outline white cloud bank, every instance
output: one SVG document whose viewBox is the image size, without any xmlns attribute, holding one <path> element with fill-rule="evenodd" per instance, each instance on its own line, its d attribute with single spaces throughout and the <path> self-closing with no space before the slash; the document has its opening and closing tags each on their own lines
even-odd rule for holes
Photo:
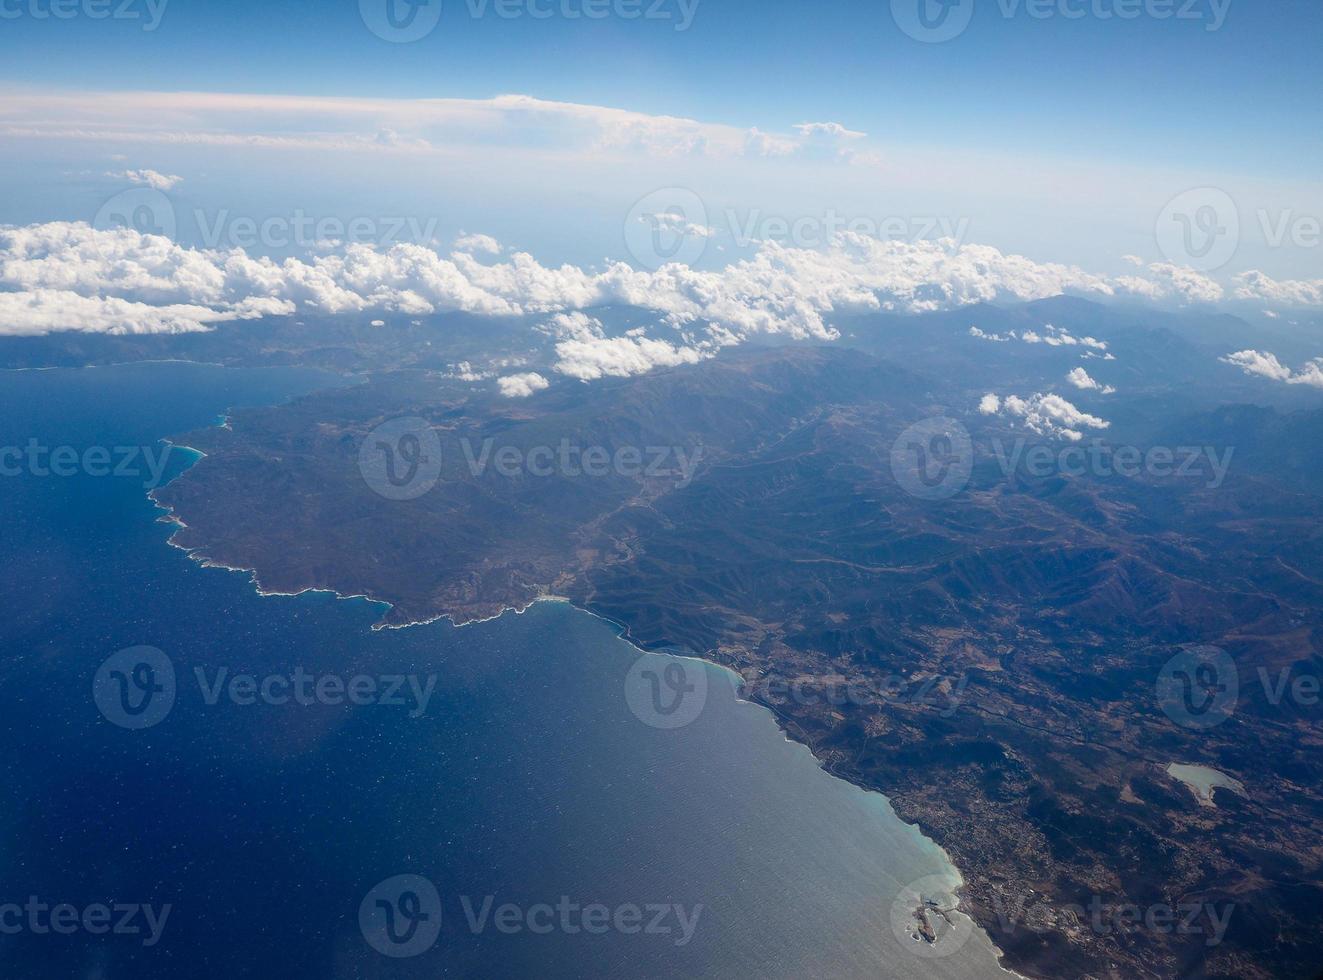
<svg viewBox="0 0 1323 980">
<path fill-rule="evenodd" d="M 1255 350 L 1244 350 L 1227 355 L 1219 360 L 1239 367 L 1247 374 L 1289 384 L 1323 388 L 1323 356 L 1307 362 L 1296 371 L 1282 364 L 1274 354 Z"/>
<path fill-rule="evenodd" d="M 826 248 L 807 250 L 764 241 L 754 255 L 713 271 L 672 263 L 647 272 L 618 261 L 596 269 L 570 265 L 544 266 L 527 252 L 508 252 L 488 236 L 468 236 L 447 256 L 423 245 L 351 243 L 301 258 L 254 257 L 239 249 L 195 249 L 129 228 L 97 229 L 79 221 L 0 228 L 1 334 L 38 334 L 61 329 L 118 333 L 199 330 L 219 321 L 292 313 L 424 315 L 452 311 L 504 316 L 569 314 L 596 306 L 627 305 L 654 311 L 682 343 L 659 341 L 637 333 L 610 339 L 588 319 L 558 321 L 558 371 L 581 378 L 628 374 L 663 364 L 689 363 L 711 350 L 761 333 L 830 342 L 839 336 L 831 321 L 838 312 L 925 312 L 987 301 L 1028 301 L 1070 292 L 1101 299 L 1136 296 L 1120 282 L 1064 265 L 1037 262 L 987 246 L 941 241 L 906 242 L 842 233 Z M 1096 352 L 1106 350 L 1106 343 L 1049 325 L 1042 332 L 1024 331 L 1019 340 Z"/>
</svg>

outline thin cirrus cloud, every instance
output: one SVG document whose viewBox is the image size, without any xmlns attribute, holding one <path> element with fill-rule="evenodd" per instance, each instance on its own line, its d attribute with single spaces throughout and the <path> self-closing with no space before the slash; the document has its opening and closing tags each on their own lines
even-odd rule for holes
<svg viewBox="0 0 1323 980">
<path fill-rule="evenodd" d="M 185 92 L 42 92 L 9 90 L 0 102 L 0 132 L 14 138 L 297 149 L 453 154 L 456 147 L 502 145 L 599 153 L 640 152 L 659 157 L 702 156 L 722 158 L 795 157 L 850 163 L 875 163 L 880 157 L 866 146 L 866 135 L 834 122 L 803 123 L 782 134 L 673 116 L 649 114 L 616 108 L 560 102 L 513 94 L 484 99 L 384 99 Z"/>
<path fill-rule="evenodd" d="M 183 178 L 177 175 L 165 174 L 149 169 L 116 171 L 105 173 L 106 177 L 117 180 L 121 180 L 131 184 L 149 187 L 156 190 L 169 191 L 182 182 Z"/>
</svg>

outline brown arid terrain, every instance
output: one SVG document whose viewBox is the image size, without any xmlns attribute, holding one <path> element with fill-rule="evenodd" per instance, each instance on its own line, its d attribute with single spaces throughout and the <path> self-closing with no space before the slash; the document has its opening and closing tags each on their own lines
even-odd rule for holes
<svg viewBox="0 0 1323 980">
<path fill-rule="evenodd" d="M 154 496 L 181 526 L 172 540 L 205 561 L 251 571 L 264 591 L 330 590 L 389 602 L 385 626 L 449 617 L 462 624 L 554 594 L 618 623 L 640 647 L 692 651 L 739 671 L 749 697 L 766 705 L 834 774 L 888 795 L 899 814 L 945 847 L 967 880 L 962 902 L 1021 974 L 1033 977 L 1309 977 L 1323 961 L 1323 769 L 1317 680 L 1323 667 L 1323 497 L 1314 481 L 1319 445 L 1298 445 L 1319 424 L 1265 409 L 1169 421 L 1170 438 L 1201 446 L 1219 432 L 1244 461 L 1216 480 L 1206 457 L 1180 474 L 1123 476 L 1007 465 L 1006 446 L 1059 445 L 976 413 L 966 397 L 941 396 L 930 379 L 847 348 L 784 348 L 730 353 L 700 365 L 589 386 L 565 382 L 520 401 L 472 396 L 422 370 L 372 375 L 365 384 L 311 396 L 278 408 L 237 411 L 227 425 L 179 437 L 206 457 Z M 1166 772 L 1170 763 L 1210 766 L 1244 785 L 1204 799 Z M 904 468 L 914 445 L 947 454 L 955 480 L 918 480 Z M 943 434 L 952 425 L 971 435 L 967 454 Z M 591 473 L 582 452 L 592 446 L 611 462 Z"/>
</svg>

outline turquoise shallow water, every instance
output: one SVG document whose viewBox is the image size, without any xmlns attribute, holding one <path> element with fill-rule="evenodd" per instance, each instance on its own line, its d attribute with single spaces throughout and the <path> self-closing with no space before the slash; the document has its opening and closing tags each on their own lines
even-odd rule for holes
<svg viewBox="0 0 1323 980">
<path fill-rule="evenodd" d="M 557 602 L 461 629 L 446 624 L 372 632 L 378 608 L 321 594 L 260 598 L 245 575 L 202 567 L 165 543 L 170 530 L 145 496 L 144 475 L 59 477 L 26 472 L 1 478 L 8 529 L 0 548 L 3 594 L 0 732 L 6 793 L 0 804 L 0 903 L 171 905 L 154 945 L 137 935 L 51 934 L 27 927 L 0 935 L 0 974 L 9 977 L 919 977 L 999 976 L 987 938 L 975 931 L 939 959 L 892 928 L 901 887 L 920 879 L 925 897 L 952 887 L 955 874 L 936 847 L 894 817 L 885 799 L 825 775 L 805 748 L 786 741 L 768 712 L 737 700 L 728 674 L 710 665 L 637 652 L 602 621 Z M 0 375 L 0 445 L 156 446 L 158 438 L 213 421 L 231 405 L 276 401 L 333 381 L 312 371 L 239 371 L 178 363 Z M 97 670 L 115 651 L 143 644 L 161 651 L 174 675 L 172 705 L 151 728 L 122 727 L 97 694 Z M 206 700 L 221 671 L 262 678 L 328 677 L 413 677 L 426 702 L 401 688 L 402 703 L 281 703 L 239 693 Z M 425 878 L 436 890 L 418 956 L 386 956 L 370 940 L 388 903 L 403 916 L 401 875 Z M 676 665 L 707 691 L 689 724 L 668 728 L 675 715 L 649 714 L 653 682 L 664 695 Z M 598 934 L 555 908 L 602 905 L 613 924 Z M 488 901 L 516 910 L 475 928 L 465 913 Z M 193 458 L 180 452 L 168 461 L 176 472 Z"/>
</svg>

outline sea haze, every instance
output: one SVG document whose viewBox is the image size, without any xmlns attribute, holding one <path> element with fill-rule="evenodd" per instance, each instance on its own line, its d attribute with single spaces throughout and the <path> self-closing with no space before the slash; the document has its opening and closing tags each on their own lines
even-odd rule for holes
<svg viewBox="0 0 1323 980">
<path fill-rule="evenodd" d="M 825 774 L 805 748 L 785 740 L 768 711 L 737 699 L 729 673 L 707 665 L 708 696 L 696 721 L 674 731 L 651 727 L 632 711 L 624 690 L 640 655 L 609 624 L 562 603 L 538 603 L 525 613 L 457 629 L 447 623 L 373 632 L 381 607 L 322 594 L 261 598 L 246 575 L 202 566 L 166 543 L 171 529 L 145 495 L 152 475 L 144 465 L 131 475 L 5 476 L 6 533 L 1 544 L 3 666 L 4 797 L 0 804 L 0 902 L 170 904 L 158 943 L 146 948 L 140 935 L 0 935 L 0 974 L 109 978 L 275 976 L 298 978 L 403 976 L 698 977 L 1003 977 L 988 939 L 977 930 L 949 956 L 922 959 L 892 927 L 898 892 L 922 879 L 925 896 L 958 880 L 941 850 L 895 816 L 886 800 Z M 159 447 L 160 437 L 212 423 L 231 405 L 271 403 L 341 380 L 313 371 L 162 364 L 4 374 L 0 379 L 0 446 Z M 223 695 L 210 706 L 197 676 L 288 675 L 300 668 L 313 675 L 436 678 L 424 712 L 406 694 L 404 705 L 239 704 Z M 489 895 L 500 904 L 680 905 L 694 925 L 684 945 L 673 917 L 665 934 L 538 935 L 471 928 L 461 900 L 479 908 Z M 363 940 L 358 906 L 379 882 L 406 873 L 434 882 L 443 907 L 439 939 L 414 959 L 386 959 Z M 107 656 L 135 644 L 159 648 L 178 678 L 174 706 L 158 725 L 133 731 L 106 720 L 93 698 L 93 677 Z M 192 461 L 178 450 L 167 460 L 167 479 Z M 417 548 L 445 548 L 445 540 L 419 540 Z"/>
</svg>

